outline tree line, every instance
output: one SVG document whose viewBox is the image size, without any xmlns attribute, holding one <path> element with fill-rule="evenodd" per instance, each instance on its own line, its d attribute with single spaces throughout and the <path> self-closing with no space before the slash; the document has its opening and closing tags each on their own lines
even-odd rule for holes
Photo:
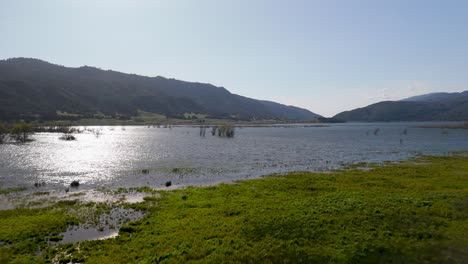
<svg viewBox="0 0 468 264">
<path fill-rule="evenodd" d="M 4 143 L 9 140 L 9 139 L 19 143 L 24 143 L 30 141 L 31 141 L 31 136 L 34 132 L 33 126 L 30 124 L 23 123 L 11 124 L 5 125 L 7 124 L 1 124 L 0 122 L 0 144 Z"/>
</svg>

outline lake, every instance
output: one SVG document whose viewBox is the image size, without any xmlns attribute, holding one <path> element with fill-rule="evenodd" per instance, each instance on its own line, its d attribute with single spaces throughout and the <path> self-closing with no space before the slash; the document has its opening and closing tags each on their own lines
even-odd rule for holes
<svg viewBox="0 0 468 264">
<path fill-rule="evenodd" d="M 421 154 L 446 155 L 450 152 L 468 150 L 468 129 L 425 129 L 416 127 L 427 123 L 347 123 L 345 124 L 332 124 L 326 127 L 305 127 L 301 125 L 270 127 L 250 127 L 236 128 L 235 138 L 223 138 L 212 136 L 208 130 L 205 137 L 200 137 L 200 128 L 178 126 L 170 128 L 142 127 L 88 127 L 88 129 L 98 129 L 102 132 L 98 137 L 91 133 L 76 134 L 77 141 L 67 141 L 59 140 L 60 134 L 50 133 L 38 133 L 33 136 L 34 141 L 24 144 L 8 144 L 0 145 L 0 177 L 1 189 L 21 186 L 30 187 L 37 183 L 45 183 L 45 189 L 66 189 L 74 179 L 80 182 L 80 189 L 131 187 L 146 186 L 162 189 L 167 181 L 171 181 L 171 188 L 192 185 L 207 185 L 257 177 L 268 174 L 295 171 L 325 171 L 337 168 L 349 163 L 395 161 Z M 376 128 L 380 129 L 377 135 L 373 135 Z"/>
</svg>

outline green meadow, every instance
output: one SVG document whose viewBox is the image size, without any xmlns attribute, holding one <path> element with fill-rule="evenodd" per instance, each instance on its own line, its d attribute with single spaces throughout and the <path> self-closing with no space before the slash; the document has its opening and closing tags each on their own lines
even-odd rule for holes
<svg viewBox="0 0 468 264">
<path fill-rule="evenodd" d="M 422 157 L 407 161 L 362 167 L 358 165 L 348 169 L 326 173 L 293 173 L 286 175 L 273 175 L 257 179 L 200 188 L 191 187 L 172 191 L 157 191 L 159 197 L 150 197 L 139 203 L 126 206 L 147 212 L 144 217 L 121 227 L 118 238 L 57 245 L 51 245 L 50 240 L 60 240 L 59 232 L 82 220 L 74 212 L 87 205 L 79 202 L 60 203 L 43 208 L 0 211 L 0 263 L 185 263 L 387 263 L 468 263 L 468 157 L 460 155 L 447 157 Z"/>
</svg>

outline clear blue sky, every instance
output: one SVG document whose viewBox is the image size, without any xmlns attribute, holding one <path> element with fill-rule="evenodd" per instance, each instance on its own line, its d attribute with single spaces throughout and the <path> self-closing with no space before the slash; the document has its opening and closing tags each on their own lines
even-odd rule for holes
<svg viewBox="0 0 468 264">
<path fill-rule="evenodd" d="M 380 0 L 325 0 L 321 1 L 307 0 L 191 0 L 144 1 L 140 0 L 55 0 L 0 0 L 0 59 L 15 57 L 34 57 L 67 66 L 87 65 L 150 76 L 158 75 L 190 81 L 206 82 L 225 87 L 234 93 L 260 99 L 268 99 L 303 107 L 326 116 L 379 101 L 400 99 L 408 96 L 437 91 L 457 91 L 468 90 L 468 1 L 464 0 Z"/>
</svg>

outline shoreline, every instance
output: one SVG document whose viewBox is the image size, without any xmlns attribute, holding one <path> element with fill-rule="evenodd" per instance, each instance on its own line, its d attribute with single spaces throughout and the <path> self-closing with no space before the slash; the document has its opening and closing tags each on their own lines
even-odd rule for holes
<svg viewBox="0 0 468 264">
<path fill-rule="evenodd" d="M 352 259 L 361 258 L 382 260 L 395 254 L 412 259 L 428 259 L 437 260 L 449 254 L 444 250 L 448 246 L 457 249 L 451 252 L 450 258 L 461 259 L 468 245 L 468 157 L 464 154 L 454 155 L 447 157 L 424 156 L 384 165 L 370 165 L 371 170 L 359 170 L 359 164 L 347 169 L 321 173 L 296 172 L 283 175 L 273 175 L 226 184 L 170 190 L 139 189 L 147 195 L 142 200 L 132 204 L 122 201 L 106 204 L 71 201 L 58 203 L 45 208 L 0 211 L 0 226 L 4 228 L 14 218 L 16 226 L 0 234 L 3 245 L 13 243 L 0 248 L 0 259 L 5 263 L 15 260 L 26 259 L 37 261 L 52 259 L 77 262 L 127 262 L 165 256 L 171 252 L 169 259 L 176 262 L 200 259 L 209 262 L 231 259 L 239 261 L 267 259 L 288 259 L 294 262 L 307 259 L 324 262 L 348 262 Z M 108 214 L 117 208 L 145 212 L 143 217 L 129 221 L 119 227 L 119 235 L 110 239 L 69 244 L 43 244 L 39 241 L 61 240 L 62 233 L 57 231 L 84 221 L 72 213 L 89 210 Z M 34 243 L 42 249 L 42 258 L 31 253 L 16 254 L 11 250 L 23 248 L 26 243 Z M 362 245 L 378 247 L 379 251 L 365 251 Z M 192 246 L 182 251 L 173 251 L 187 243 Z M 130 251 L 115 252 L 115 247 L 123 246 Z M 35 229 L 38 219 L 45 221 L 39 229 Z M 21 235 L 25 231 L 32 236 L 34 241 Z M 217 240 L 220 244 L 205 252 Z M 273 243 L 274 247 L 265 247 L 265 243 Z M 100 230 L 107 232 L 107 227 L 99 226 Z M 288 244 L 302 238 L 299 244 Z M 428 250 L 432 245 L 437 245 L 435 250 Z M 290 254 L 301 250 L 301 255 Z M 368 244 L 365 240 L 375 236 Z M 358 248 L 351 241 L 358 242 Z M 267 255 L 259 255 L 263 251 Z"/>
</svg>

